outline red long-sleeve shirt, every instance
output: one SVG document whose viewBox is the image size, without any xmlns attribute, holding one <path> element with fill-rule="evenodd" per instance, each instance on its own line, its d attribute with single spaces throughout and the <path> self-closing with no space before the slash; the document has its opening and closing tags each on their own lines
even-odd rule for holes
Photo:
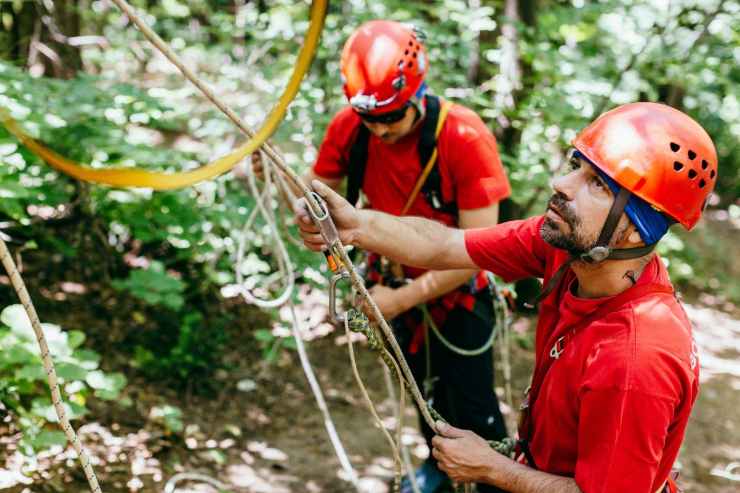
<svg viewBox="0 0 740 493">
<path fill-rule="evenodd" d="M 631 301 L 577 332 L 547 372 L 532 414 L 533 433 L 530 448 L 537 467 L 545 472 L 573 477 L 583 493 L 654 493 L 664 483 L 678 454 L 690 413 L 698 393 L 699 367 L 690 324 L 680 304 L 672 294 L 653 293 Z M 539 233 L 543 217 L 505 223 L 494 227 L 465 231 L 466 249 L 477 265 L 510 281 L 526 277 L 541 277 L 546 282 L 568 257 L 566 252 L 546 244 Z M 586 299 L 574 295 L 577 279 L 570 269 L 551 294 L 541 303 L 536 335 L 536 369 L 546 363 L 555 340 L 610 298 Z M 661 260 L 656 255 L 645 268 L 637 284 L 654 283 L 670 287 L 670 280 Z"/>
</svg>

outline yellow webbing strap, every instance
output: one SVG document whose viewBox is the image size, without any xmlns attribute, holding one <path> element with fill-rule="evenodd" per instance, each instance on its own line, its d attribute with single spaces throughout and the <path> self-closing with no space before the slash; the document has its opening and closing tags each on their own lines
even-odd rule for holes
<svg viewBox="0 0 740 493">
<path fill-rule="evenodd" d="M 435 132 L 435 145 L 432 153 L 427 163 L 406 202 L 400 214 L 402 216 L 406 214 L 411 206 L 425 182 L 433 167 L 437 157 L 438 151 L 438 138 L 445 121 L 447 115 L 452 105 L 452 103 L 448 101 L 444 101 L 441 106 L 436 129 Z"/>
<path fill-rule="evenodd" d="M 0 122 L 25 146 L 55 169 L 76 179 L 119 187 L 144 187 L 159 190 L 182 188 L 219 175 L 233 168 L 237 163 L 260 147 L 272 135 L 283 118 L 288 106 L 297 94 L 301 81 L 309 68 L 319 42 L 327 7 L 328 0 L 314 0 L 311 9 L 311 23 L 288 84 L 278 102 L 272 110 L 261 127 L 252 138 L 229 154 L 191 171 L 176 173 L 153 172 L 135 168 L 121 168 L 95 169 L 64 157 L 28 136 L 4 108 L 0 108 Z"/>
</svg>

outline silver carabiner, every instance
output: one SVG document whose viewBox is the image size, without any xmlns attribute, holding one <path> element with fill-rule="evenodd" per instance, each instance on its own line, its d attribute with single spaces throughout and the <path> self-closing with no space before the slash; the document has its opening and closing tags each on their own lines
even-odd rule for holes
<svg viewBox="0 0 740 493">
<path fill-rule="evenodd" d="M 338 325 L 343 325 L 345 321 L 345 316 L 337 313 L 336 305 L 337 293 L 337 284 L 342 280 L 351 278 L 350 274 L 347 271 L 343 270 L 331 277 L 329 287 L 329 310 L 332 321 Z"/>
</svg>

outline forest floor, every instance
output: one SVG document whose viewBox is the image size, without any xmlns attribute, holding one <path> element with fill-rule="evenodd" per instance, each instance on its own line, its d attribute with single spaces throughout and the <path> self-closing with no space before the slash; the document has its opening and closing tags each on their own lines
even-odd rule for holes
<svg viewBox="0 0 740 493">
<path fill-rule="evenodd" d="M 344 479 L 295 352 L 285 350 L 274 364 L 266 364 L 252 337 L 246 330 L 227 356 L 235 369 L 215 375 L 214 390 L 208 396 L 174 392 L 161 382 L 146 381 L 133 371 L 125 394 L 134 403 L 126 408 L 106 402 L 93 402 L 91 416 L 79 431 L 86 445 L 93 454 L 104 492 L 163 492 L 167 481 L 178 472 L 196 472 L 219 480 L 232 492 L 338 492 L 353 491 Z M 740 321 L 714 308 L 687 305 L 688 313 L 695 325 L 702 366 L 702 388 L 679 460 L 682 482 L 690 493 L 728 493 L 737 491 L 738 483 L 710 473 L 740 459 Z M 374 425 L 351 374 L 345 337 L 324 323 L 305 333 L 310 357 L 324 392 L 336 426 L 366 492 L 388 492 L 394 465 L 386 439 Z M 54 450 L 37 458 L 33 473 L 24 476 L 22 469 L 28 467 L 13 450 L 14 435 L 6 422 L 0 430 L 5 450 L 0 449 L 0 490 L 12 493 L 33 492 L 86 492 L 83 475 L 70 450 Z M 395 427 L 393 416 L 394 403 L 389 399 L 381 366 L 363 344 L 355 344 L 360 371 L 385 423 Z M 527 385 L 533 361 L 532 353 L 513 343 L 511 353 L 514 394 L 518 393 Z M 429 453 L 416 429 L 416 413 L 407 405 L 403 428 L 404 440 L 416 462 Z M 151 414 L 152 407 L 171 404 L 182 409 L 183 432 L 173 433 Z M 322 292 L 305 292 L 299 314 L 301 320 L 320 319 L 326 303 Z M 47 315 L 64 326 L 70 316 L 78 319 L 90 303 L 82 299 L 74 304 L 76 310 Z M 177 483 L 178 492 L 216 492 L 220 490 L 199 481 Z M 518 318 L 514 326 L 520 340 L 533 329 L 534 318 Z M 258 314 L 238 325 L 265 323 L 265 319 Z M 507 418 L 513 423 L 514 415 L 506 405 Z M 499 371 L 496 384 L 503 382 Z"/>
</svg>

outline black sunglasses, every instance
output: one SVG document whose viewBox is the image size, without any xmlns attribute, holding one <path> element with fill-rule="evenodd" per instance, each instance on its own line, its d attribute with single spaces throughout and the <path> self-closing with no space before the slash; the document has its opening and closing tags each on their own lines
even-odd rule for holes
<svg viewBox="0 0 740 493">
<path fill-rule="evenodd" d="M 405 116 L 410 103 L 408 103 L 399 109 L 389 112 L 376 115 L 368 114 L 358 113 L 361 119 L 368 123 L 376 123 L 389 124 L 396 123 L 403 119 Z"/>
</svg>

